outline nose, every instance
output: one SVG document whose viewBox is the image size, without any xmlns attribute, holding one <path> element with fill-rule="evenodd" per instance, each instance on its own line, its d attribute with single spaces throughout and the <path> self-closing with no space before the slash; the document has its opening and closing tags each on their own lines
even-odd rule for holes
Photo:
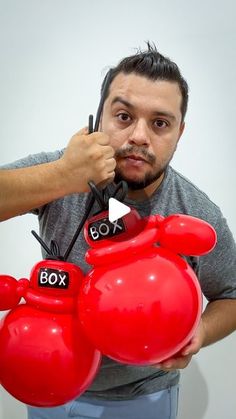
<svg viewBox="0 0 236 419">
<path fill-rule="evenodd" d="M 131 128 L 131 131 L 129 136 L 129 140 L 128 140 L 130 144 L 143 145 L 149 145 L 150 143 L 149 132 L 147 124 L 145 120 L 140 119 L 140 120 L 135 121 L 130 128 Z"/>
</svg>

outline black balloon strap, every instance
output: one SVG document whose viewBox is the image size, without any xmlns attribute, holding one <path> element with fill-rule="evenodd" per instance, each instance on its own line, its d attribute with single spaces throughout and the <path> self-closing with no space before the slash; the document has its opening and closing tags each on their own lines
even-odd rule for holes
<svg viewBox="0 0 236 419">
<path fill-rule="evenodd" d="M 114 198 L 123 201 L 127 193 L 128 189 L 127 183 L 123 181 L 111 188 L 115 184 L 107 186 L 104 190 L 99 190 L 97 186 L 90 180 L 89 184 L 91 191 L 91 195 L 89 198 L 89 202 L 86 209 L 85 213 L 77 229 L 67 250 L 62 259 L 66 261 L 80 233 L 86 221 L 93 206 L 95 201 L 97 202 L 100 208 L 99 212 L 106 211 L 109 205 L 109 199 Z M 110 190 L 113 189 L 113 191 Z"/>
<path fill-rule="evenodd" d="M 62 256 L 60 254 L 60 250 L 58 245 L 56 241 L 52 240 L 51 239 L 50 247 L 51 248 L 49 248 L 39 235 L 33 230 L 31 232 L 33 235 L 41 245 L 46 252 L 47 254 L 46 259 L 64 260 Z"/>
</svg>

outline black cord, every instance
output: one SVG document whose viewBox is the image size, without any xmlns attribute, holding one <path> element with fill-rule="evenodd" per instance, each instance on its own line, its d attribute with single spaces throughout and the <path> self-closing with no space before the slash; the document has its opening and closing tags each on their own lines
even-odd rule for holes
<svg viewBox="0 0 236 419">
<path fill-rule="evenodd" d="M 51 251 L 46 244 L 34 230 L 31 231 L 32 234 L 41 245 L 44 249 L 48 255 L 51 255 Z"/>
<path fill-rule="evenodd" d="M 97 112 L 96 117 L 94 128 L 94 132 L 98 131 L 101 115 L 103 108 L 104 103 L 106 98 L 108 89 L 109 89 L 112 70 L 110 69 L 107 74 L 105 78 L 103 90 L 100 100 Z"/>
<path fill-rule="evenodd" d="M 92 194 L 89 200 L 87 208 L 83 217 L 77 229 L 67 250 L 64 255 L 63 259 L 66 261 L 79 235 L 81 231 L 83 226 L 87 219 L 96 199 L 101 209 L 102 210 L 107 209 L 104 202 L 104 198 L 102 192 L 95 186 L 93 182 L 88 182 L 91 189 Z M 110 83 L 110 81 L 112 70 L 109 70 L 107 74 L 105 79 L 104 86 L 97 111 L 95 124 L 93 130 L 93 115 L 89 115 L 88 132 L 90 133 L 98 131 L 101 115 L 104 103 Z"/>
<path fill-rule="evenodd" d="M 89 115 L 88 131 L 88 135 L 89 134 L 93 133 L 93 115 Z"/>
<path fill-rule="evenodd" d="M 60 250 L 58 245 L 56 241 L 52 240 L 51 241 L 50 246 L 50 250 L 49 248 L 39 235 L 33 230 L 31 232 L 32 234 L 40 244 L 43 248 L 46 251 L 47 255 L 46 259 L 53 259 L 60 260 L 64 260 L 64 259 L 60 254 Z"/>
<path fill-rule="evenodd" d="M 88 204 L 84 215 L 76 231 L 68 248 L 63 257 L 63 260 L 66 261 L 80 233 L 83 227 L 94 204 L 95 200 L 94 195 L 90 195 Z"/>
<path fill-rule="evenodd" d="M 99 190 L 97 186 L 91 181 L 87 183 L 89 184 L 92 193 L 100 208 L 100 210 L 107 210 L 108 206 L 106 203 L 105 198 L 104 200 L 105 194 L 105 190 L 106 192 L 107 186 L 105 189 L 101 190 Z"/>
</svg>

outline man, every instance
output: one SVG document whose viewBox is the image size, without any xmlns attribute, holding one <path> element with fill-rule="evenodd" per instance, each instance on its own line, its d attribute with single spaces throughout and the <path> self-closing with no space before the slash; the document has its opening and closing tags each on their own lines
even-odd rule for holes
<svg viewBox="0 0 236 419">
<path fill-rule="evenodd" d="M 140 367 L 119 364 L 105 358 L 100 372 L 87 392 L 74 402 L 61 407 L 48 409 L 28 408 L 29 418 L 65 419 L 69 417 L 82 418 L 123 419 L 158 419 L 177 418 L 178 370 L 186 367 L 192 358 L 202 347 L 211 344 L 233 332 L 236 327 L 236 250 L 233 238 L 219 209 L 207 196 L 186 179 L 171 168 L 169 164 L 184 129 L 184 121 L 188 99 L 188 86 L 175 63 L 158 53 L 155 47 L 148 44 L 148 49 L 122 60 L 110 73 L 109 87 L 106 94 L 98 132 L 89 134 L 86 128 L 71 138 L 66 150 L 30 156 L 4 168 L 0 173 L 0 216 L 2 220 L 30 211 L 38 215 L 41 235 L 47 244 L 52 238 L 60 244 L 63 253 L 66 249 L 72 236 L 84 213 L 88 199 L 88 183 L 91 179 L 96 184 L 105 184 L 122 179 L 128 183 L 129 190 L 126 202 L 137 208 L 143 217 L 149 212 L 166 216 L 175 213 L 186 213 L 208 221 L 217 231 L 218 243 L 214 251 L 205 257 L 188 259 L 198 276 L 202 290 L 209 302 L 204 312 L 196 334 L 178 356 L 167 360 L 159 365 Z M 70 256 L 70 261 L 79 264 L 86 273 L 90 267 L 82 260 L 87 247 L 81 234 Z"/>
</svg>

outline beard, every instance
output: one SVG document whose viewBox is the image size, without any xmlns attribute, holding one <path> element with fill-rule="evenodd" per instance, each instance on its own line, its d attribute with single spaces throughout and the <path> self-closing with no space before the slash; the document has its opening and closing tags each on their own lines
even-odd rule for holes
<svg viewBox="0 0 236 419">
<path fill-rule="evenodd" d="M 160 178 L 165 171 L 165 170 L 167 166 L 166 165 L 163 169 L 159 170 L 154 173 L 148 173 L 144 175 L 143 179 L 137 180 L 132 180 L 128 178 L 123 174 L 121 170 L 117 169 L 115 171 L 115 176 L 114 181 L 115 183 L 119 183 L 121 181 L 125 181 L 127 184 L 129 189 L 134 191 L 136 190 L 140 190 L 145 188 Z"/>
<path fill-rule="evenodd" d="M 165 171 L 169 161 L 163 166 L 160 169 L 160 167 L 153 172 L 153 171 L 148 172 L 144 175 L 142 179 L 134 180 L 128 178 L 122 170 L 116 167 L 115 171 L 115 175 L 114 182 L 117 183 L 124 180 L 127 184 L 130 190 L 139 190 L 143 189 L 151 184 L 157 180 L 162 176 Z M 135 155 L 145 159 L 149 163 L 154 166 L 156 165 L 156 156 L 152 154 L 145 149 L 138 146 L 133 145 L 129 145 L 124 149 L 116 150 L 115 155 L 116 160 L 119 161 L 119 159 L 127 157 L 131 154 L 135 154 Z"/>
</svg>

